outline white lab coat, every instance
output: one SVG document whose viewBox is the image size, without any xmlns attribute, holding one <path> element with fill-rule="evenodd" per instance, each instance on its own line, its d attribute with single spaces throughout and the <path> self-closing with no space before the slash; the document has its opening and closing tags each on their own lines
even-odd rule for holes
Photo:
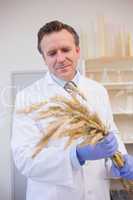
<svg viewBox="0 0 133 200">
<path fill-rule="evenodd" d="M 48 121 L 40 120 L 38 123 L 33 120 L 33 113 L 26 116 L 21 114 L 16 114 L 15 111 L 13 119 L 13 133 L 11 143 L 12 150 L 15 163 L 20 172 L 27 177 L 27 200 L 74 200 L 99 200 L 97 199 L 105 200 L 109 200 L 109 183 L 106 177 L 106 173 L 104 159 L 96 161 L 89 161 L 83 166 L 76 169 L 73 167 L 70 158 L 70 151 L 71 147 L 67 148 L 67 150 L 64 150 L 65 139 L 62 139 L 55 142 L 49 144 L 47 148 L 45 147 L 33 160 L 31 157 L 37 143 L 40 139 L 42 135 L 42 130 L 45 130 L 48 123 Z M 17 94 L 15 110 L 23 109 L 27 106 L 41 101 L 45 99 L 47 100 L 51 97 L 56 95 L 60 95 L 69 96 L 69 94 L 61 87 L 51 79 L 51 78 L 48 72 L 47 75 L 42 79 L 36 82 L 22 91 Z M 110 124 L 110 129 L 117 130 L 112 118 L 112 115 L 106 91 L 102 86 L 94 81 L 85 78 L 81 75 L 79 82 L 80 88 L 86 97 L 87 98 L 89 107 L 94 111 L 96 111 L 106 124 Z M 119 142 L 121 151 L 126 152 L 125 148 L 121 142 Z"/>
</svg>

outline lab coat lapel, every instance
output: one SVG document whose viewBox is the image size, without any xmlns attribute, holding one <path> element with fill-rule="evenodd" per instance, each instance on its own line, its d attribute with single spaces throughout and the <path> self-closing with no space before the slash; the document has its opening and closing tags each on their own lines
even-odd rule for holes
<svg viewBox="0 0 133 200">
<path fill-rule="evenodd" d="M 50 98 L 54 96 L 64 96 L 70 98 L 70 94 L 69 96 L 68 92 L 66 92 L 64 88 L 54 81 L 51 77 L 49 72 L 48 72 L 45 77 L 45 82 L 44 84 L 46 93 L 48 98 Z"/>
</svg>

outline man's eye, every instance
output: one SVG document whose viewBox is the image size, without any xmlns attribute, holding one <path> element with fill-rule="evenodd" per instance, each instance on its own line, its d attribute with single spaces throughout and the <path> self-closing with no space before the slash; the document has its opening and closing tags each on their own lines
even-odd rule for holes
<svg viewBox="0 0 133 200">
<path fill-rule="evenodd" d="M 57 53 L 55 52 L 50 52 L 49 51 L 48 56 L 53 56 Z"/>
<path fill-rule="evenodd" d="M 69 52 L 71 50 L 67 48 L 65 48 L 61 51 L 65 52 Z"/>
</svg>

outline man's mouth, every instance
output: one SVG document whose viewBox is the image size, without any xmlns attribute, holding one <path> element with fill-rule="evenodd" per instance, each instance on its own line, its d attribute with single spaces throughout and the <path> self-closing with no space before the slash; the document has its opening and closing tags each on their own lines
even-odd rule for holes
<svg viewBox="0 0 133 200">
<path fill-rule="evenodd" d="M 62 70 L 67 68 L 71 65 L 64 65 L 56 67 L 57 71 L 58 69 L 61 70 Z"/>
</svg>

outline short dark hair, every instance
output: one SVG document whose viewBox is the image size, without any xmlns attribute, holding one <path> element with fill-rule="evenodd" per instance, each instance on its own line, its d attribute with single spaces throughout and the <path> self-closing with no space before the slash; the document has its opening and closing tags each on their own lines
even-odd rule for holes
<svg viewBox="0 0 133 200">
<path fill-rule="evenodd" d="M 38 44 L 38 49 L 41 54 L 42 54 L 41 45 L 40 46 L 41 41 L 44 36 L 44 35 L 48 35 L 54 32 L 58 32 L 62 30 L 63 29 L 67 30 L 70 34 L 71 33 L 74 39 L 75 44 L 78 48 L 79 46 L 79 37 L 77 33 L 74 29 L 74 28 L 69 25 L 66 24 L 56 20 L 54 21 L 50 21 L 52 22 L 47 23 L 43 26 L 42 26 L 38 32 L 38 42 L 37 46 Z"/>
</svg>

